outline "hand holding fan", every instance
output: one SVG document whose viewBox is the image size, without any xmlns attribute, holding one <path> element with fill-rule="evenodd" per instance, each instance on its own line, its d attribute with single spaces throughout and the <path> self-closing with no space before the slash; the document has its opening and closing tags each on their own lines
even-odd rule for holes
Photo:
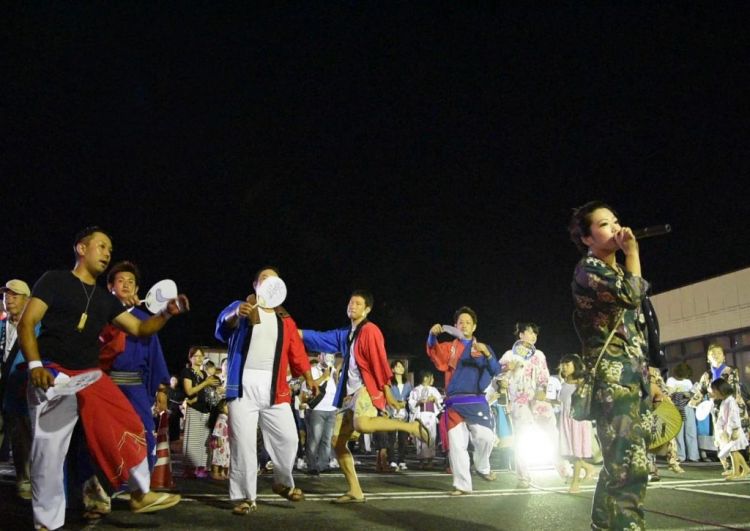
<svg viewBox="0 0 750 531">
<path fill-rule="evenodd" d="M 457 328 L 453 326 L 449 325 L 442 325 L 442 328 L 443 332 L 448 334 L 458 339 L 465 339 L 463 333 Z"/>
<path fill-rule="evenodd" d="M 513 344 L 512 351 L 515 355 L 520 357 L 526 360 L 533 356 L 535 352 L 535 346 L 531 343 L 522 340 L 518 340 Z"/>
<path fill-rule="evenodd" d="M 156 314 L 162 311 L 166 307 L 170 300 L 177 298 L 178 294 L 176 283 L 172 280 L 168 279 L 164 279 L 156 283 L 148 292 L 142 303 L 145 304 L 147 308 L 152 314 Z"/>
<path fill-rule="evenodd" d="M 285 300 L 287 293 L 287 289 L 285 283 L 281 278 L 274 276 L 269 276 L 257 287 L 256 292 L 258 306 L 265 309 L 271 309 L 280 306 Z"/>
<path fill-rule="evenodd" d="M 97 369 L 96 370 L 85 372 L 71 377 L 63 373 L 59 373 L 55 379 L 55 385 L 48 388 L 45 393 L 49 401 L 58 396 L 67 396 L 75 394 L 85 388 L 99 380 L 103 374 L 101 370 Z"/>
</svg>

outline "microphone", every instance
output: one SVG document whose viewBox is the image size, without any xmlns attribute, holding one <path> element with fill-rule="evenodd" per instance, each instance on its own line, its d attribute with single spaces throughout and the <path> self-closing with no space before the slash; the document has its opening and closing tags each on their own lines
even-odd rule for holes
<svg viewBox="0 0 750 531">
<path fill-rule="evenodd" d="M 639 240 L 650 237 L 665 235 L 670 233 L 672 229 L 670 224 L 664 224 L 662 225 L 656 225 L 634 230 L 633 231 L 634 236 Z"/>
</svg>

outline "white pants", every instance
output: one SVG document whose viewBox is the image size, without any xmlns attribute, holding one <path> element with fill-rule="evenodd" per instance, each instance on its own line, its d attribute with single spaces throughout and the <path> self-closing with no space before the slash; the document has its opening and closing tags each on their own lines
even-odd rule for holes
<svg viewBox="0 0 750 531">
<path fill-rule="evenodd" d="M 435 457 L 436 453 L 436 446 L 437 426 L 438 422 L 436 413 L 431 412 L 420 412 L 414 418 L 421 420 L 430 433 L 430 443 L 429 445 L 420 439 L 416 438 L 416 450 L 418 459 L 431 459 Z"/>
<path fill-rule="evenodd" d="M 30 474 L 32 485 L 32 505 L 35 528 L 43 526 L 49 529 L 56 529 L 64 525 L 66 504 L 63 469 L 72 434 L 79 417 L 77 397 L 74 395 L 60 396 L 48 401 L 43 391 L 29 384 L 27 394 L 33 439 L 30 458 Z M 147 458 L 130 470 L 129 486 L 131 490 L 139 489 L 146 494 L 150 489 L 150 475 Z"/>
<path fill-rule="evenodd" d="M 272 405 L 271 394 L 272 372 L 247 369 L 242 374 L 242 386 L 243 396 L 229 402 L 229 428 L 231 453 L 229 479 L 231 500 L 255 500 L 257 496 L 257 428 L 260 421 L 264 445 L 274 465 L 274 483 L 294 488 L 294 481 L 292 471 L 297 451 L 298 439 L 297 429 L 290 404 L 286 403 Z"/>
<path fill-rule="evenodd" d="M 468 446 L 470 440 L 474 448 L 473 456 L 475 468 L 479 473 L 486 474 L 491 473 L 490 459 L 495 437 L 493 431 L 489 428 L 479 424 L 469 424 L 462 422 L 448 431 L 449 443 L 449 460 L 452 472 L 454 488 L 466 492 L 472 492 L 472 484 Z"/>
</svg>

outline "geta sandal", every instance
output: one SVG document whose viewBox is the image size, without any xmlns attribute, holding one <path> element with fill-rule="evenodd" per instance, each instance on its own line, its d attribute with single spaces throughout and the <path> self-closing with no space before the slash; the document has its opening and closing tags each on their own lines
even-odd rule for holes
<svg viewBox="0 0 750 531">
<path fill-rule="evenodd" d="M 290 501 L 295 502 L 303 501 L 305 498 L 303 491 L 299 488 L 286 486 L 277 484 L 272 487 L 273 492 Z"/>
<path fill-rule="evenodd" d="M 249 514 L 250 512 L 254 512 L 258 511 L 256 501 L 244 501 L 236 505 L 232 510 L 232 514 L 242 516 Z"/>
</svg>

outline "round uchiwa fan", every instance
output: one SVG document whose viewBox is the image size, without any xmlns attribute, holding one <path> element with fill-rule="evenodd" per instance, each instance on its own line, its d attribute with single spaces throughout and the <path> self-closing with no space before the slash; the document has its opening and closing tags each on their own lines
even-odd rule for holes
<svg viewBox="0 0 750 531">
<path fill-rule="evenodd" d="M 258 305 L 262 308 L 269 309 L 275 308 L 283 303 L 287 294 L 287 289 L 286 285 L 282 279 L 278 277 L 271 276 L 263 280 L 256 290 L 257 300 Z"/>
<path fill-rule="evenodd" d="M 648 450 L 654 450 L 666 444 L 678 434 L 683 422 L 680 412 L 676 406 L 670 402 L 662 400 L 653 412 L 654 420 L 654 428 L 651 443 Z"/>
<path fill-rule="evenodd" d="M 527 360 L 533 356 L 535 352 L 535 347 L 532 343 L 522 340 L 518 340 L 513 344 L 512 349 L 513 354 Z"/>
<path fill-rule="evenodd" d="M 710 414 L 713 408 L 714 404 L 712 400 L 705 400 L 698 405 L 695 409 L 695 416 L 698 421 L 702 421 L 706 419 Z"/>
<path fill-rule="evenodd" d="M 148 292 L 143 302 L 151 314 L 157 314 L 167 307 L 169 301 L 177 297 L 178 295 L 178 290 L 175 282 L 170 279 L 165 279 L 156 283 Z"/>
</svg>

